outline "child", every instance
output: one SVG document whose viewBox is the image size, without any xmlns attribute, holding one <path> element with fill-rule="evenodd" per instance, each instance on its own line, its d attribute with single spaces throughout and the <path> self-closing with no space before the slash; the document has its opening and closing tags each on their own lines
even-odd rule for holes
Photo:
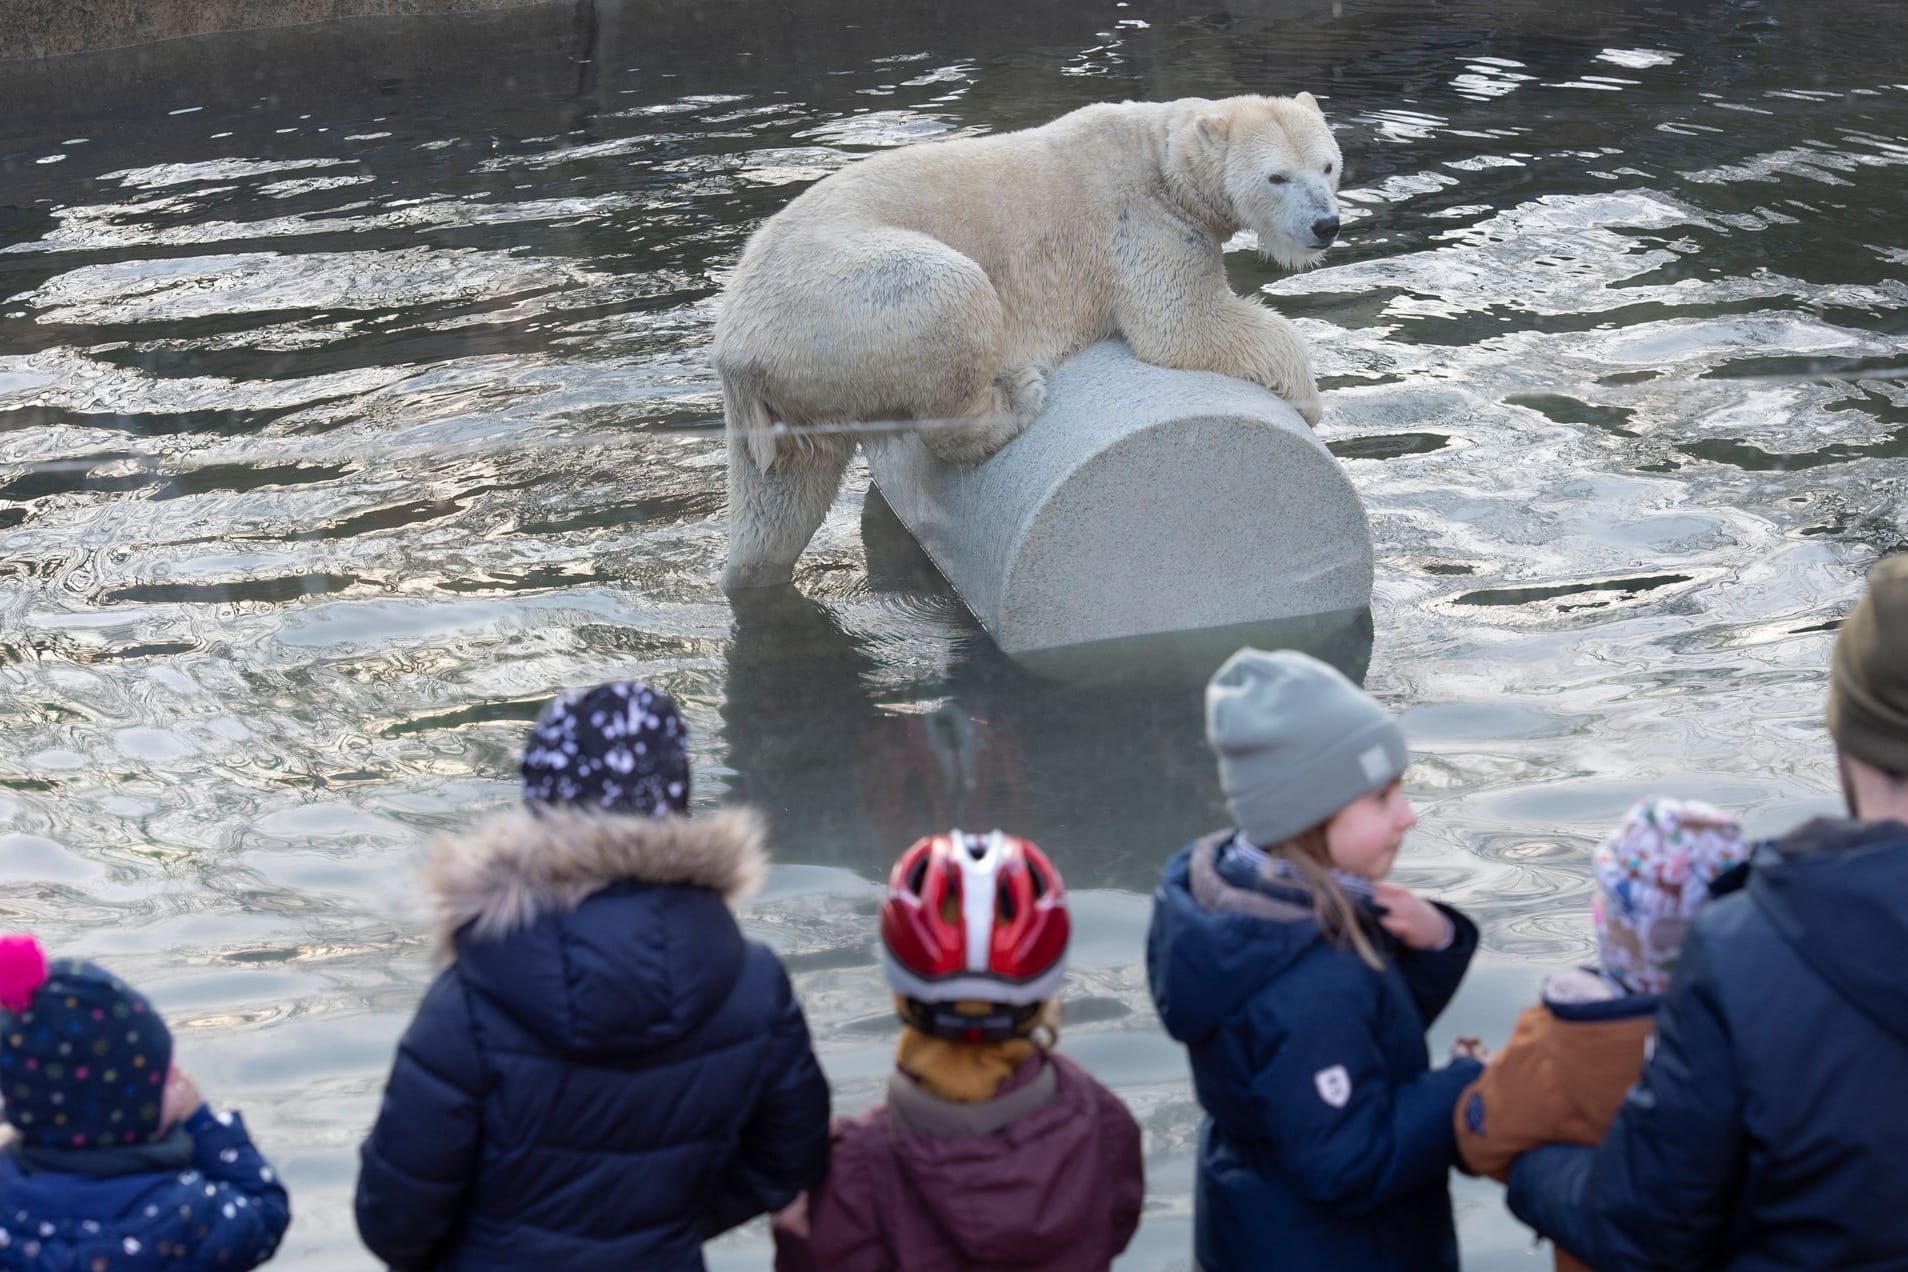
<svg viewBox="0 0 1908 1272">
<path fill-rule="evenodd" d="M 1508 1044 L 1460 1100 L 1455 1125 L 1464 1169 L 1504 1181 L 1517 1155 L 1544 1142 L 1598 1143 L 1639 1075 L 1662 993 L 1667 989 L 1690 922 L 1710 895 L 1710 883 L 1746 858 L 1746 849 L 1735 819 L 1702 803 L 1647 799 L 1633 807 L 1615 833 L 1594 853 L 1593 866 L 1598 892 L 1592 906 L 1602 967 L 1557 973 L 1546 980 L 1542 1004 L 1523 1012 Z M 1585 1268 L 1560 1248 L 1555 1258 L 1559 1272 Z"/>
<path fill-rule="evenodd" d="M 741 810 L 690 819 L 686 730 L 669 696 L 632 680 L 559 697 L 537 719 L 521 763 L 524 808 L 500 814 L 458 841 L 440 844 L 428 884 L 436 899 L 438 952 L 451 962 L 433 982 L 400 1046 L 378 1119 L 363 1149 L 356 1218 L 365 1244 L 394 1268 L 702 1269 L 702 1241 L 763 1211 L 781 1208 L 822 1175 L 828 1150 L 828 1092 L 785 972 L 769 949 L 744 939 L 728 906 L 757 885 L 768 869 L 760 818 Z"/>
<path fill-rule="evenodd" d="M 1414 814 L 1400 787 L 1408 756 L 1401 732 L 1380 706 L 1329 665 L 1299 652 L 1235 652 L 1207 686 L 1207 731 L 1235 827 L 1198 840 L 1169 861 L 1155 895 L 1147 955 L 1150 988 L 1167 1031 L 1188 1048 L 1203 1119 L 1195 1191 L 1195 1245 L 1199 1268 L 1455 1269 L 1459 1265 L 1446 1176 L 1456 1157 L 1450 1110 L 1482 1065 L 1471 1054 L 1431 1071 L 1423 1034 L 1456 990 L 1477 944 L 1477 930 L 1465 917 L 1385 881 Z"/>
<path fill-rule="evenodd" d="M 954 833 L 917 841 L 894 866 L 881 916 L 883 961 L 904 1027 L 886 1102 L 840 1130 L 827 1182 L 776 1219 L 777 1272 L 957 1272 L 974 1268 L 1104 1272 L 1137 1228 L 1144 1190 L 1139 1128 L 1119 1100 L 1073 1063 L 1051 1052 L 1052 1005 L 1062 979 L 1070 923 L 1060 876 L 1031 842 L 1001 834 Z"/>
<path fill-rule="evenodd" d="M 143 996 L 94 964 L 61 958 L 49 964 L 32 936 L 0 936 L 0 1090 L 13 1136 L 0 1157 L 0 1267 L 13 1272 L 108 1269 L 248 1269 L 270 1260 L 290 1220 L 287 1193 L 249 1139 L 236 1112 L 212 1113 L 189 1078 L 173 1065 L 171 1032 Z"/>
</svg>

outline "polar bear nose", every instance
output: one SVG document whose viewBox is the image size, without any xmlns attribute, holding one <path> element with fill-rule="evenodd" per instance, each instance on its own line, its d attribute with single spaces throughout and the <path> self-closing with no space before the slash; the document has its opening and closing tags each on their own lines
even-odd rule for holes
<svg viewBox="0 0 1908 1272">
<path fill-rule="evenodd" d="M 1341 223 L 1339 217 L 1332 216 L 1315 220 L 1311 226 L 1311 230 L 1316 240 L 1322 244 L 1329 244 L 1339 233 Z"/>
</svg>

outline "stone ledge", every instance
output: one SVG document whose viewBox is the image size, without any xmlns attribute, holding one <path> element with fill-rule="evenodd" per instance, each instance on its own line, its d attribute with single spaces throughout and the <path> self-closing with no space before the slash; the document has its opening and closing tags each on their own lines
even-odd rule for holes
<svg viewBox="0 0 1908 1272">
<path fill-rule="evenodd" d="M 218 32 L 286 27 L 351 18 L 488 12 L 567 2 L 563 0 L 13 0 L 0 27 L 0 60 L 43 58 L 104 49 L 123 48 Z"/>
</svg>

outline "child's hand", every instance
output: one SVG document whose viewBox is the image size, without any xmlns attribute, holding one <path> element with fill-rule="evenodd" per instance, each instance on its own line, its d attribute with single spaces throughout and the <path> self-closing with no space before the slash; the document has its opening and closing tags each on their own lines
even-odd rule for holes
<svg viewBox="0 0 1908 1272">
<path fill-rule="evenodd" d="M 166 1131 L 190 1118 L 204 1102 L 199 1090 L 189 1075 L 175 1063 L 170 1070 L 164 1090 L 161 1109 L 161 1130 Z"/>
<path fill-rule="evenodd" d="M 1376 902 L 1387 911 L 1380 919 L 1381 926 L 1409 948 L 1423 950 L 1440 948 L 1449 942 L 1453 934 L 1451 921 L 1434 906 L 1400 885 L 1380 881 L 1373 885 Z"/>
</svg>

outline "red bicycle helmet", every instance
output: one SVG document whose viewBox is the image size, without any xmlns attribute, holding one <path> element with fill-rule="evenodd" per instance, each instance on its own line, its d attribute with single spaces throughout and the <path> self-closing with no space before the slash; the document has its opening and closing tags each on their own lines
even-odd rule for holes
<svg viewBox="0 0 1908 1272">
<path fill-rule="evenodd" d="M 880 916 L 884 967 L 891 985 L 902 998 L 926 1005 L 971 1001 L 1025 1008 L 1055 996 L 1064 976 L 1070 925 L 1062 878 L 1044 853 L 1031 841 L 1002 833 L 966 834 L 958 830 L 922 838 L 904 852 L 892 870 Z"/>
</svg>

